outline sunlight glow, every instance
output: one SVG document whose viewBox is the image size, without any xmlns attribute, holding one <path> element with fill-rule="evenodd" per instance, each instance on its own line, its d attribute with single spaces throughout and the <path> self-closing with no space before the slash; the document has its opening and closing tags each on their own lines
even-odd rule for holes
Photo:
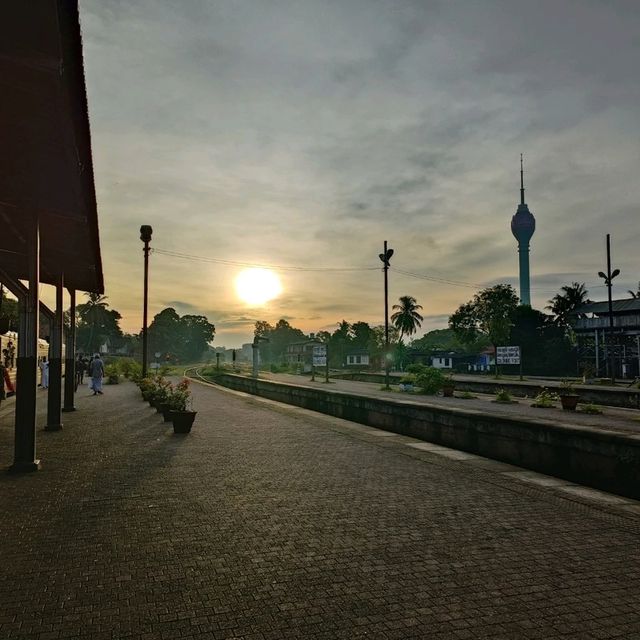
<svg viewBox="0 0 640 640">
<path fill-rule="evenodd" d="M 249 305 L 256 306 L 262 305 L 278 296 L 282 291 L 282 286 L 279 278 L 276 273 L 267 269 L 259 268 L 249 268 L 240 272 L 236 278 L 235 283 L 236 292 L 240 299 Z"/>
</svg>

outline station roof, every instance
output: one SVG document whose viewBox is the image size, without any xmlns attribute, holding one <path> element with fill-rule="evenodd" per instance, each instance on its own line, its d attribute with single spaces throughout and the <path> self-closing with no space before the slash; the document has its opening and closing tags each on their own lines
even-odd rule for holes
<svg viewBox="0 0 640 640">
<path fill-rule="evenodd" d="M 637 315 L 640 311 L 640 298 L 631 298 L 627 299 L 612 300 L 612 307 L 614 315 L 632 314 Z M 574 310 L 572 314 L 583 314 L 592 313 L 596 315 L 609 315 L 608 301 L 601 302 L 590 302 L 582 305 Z"/>
<path fill-rule="evenodd" d="M 90 133 L 77 0 L 33 0 L 29 2 L 7 2 L 0 10 L 0 210 L 0 267 L 15 278 L 27 279 L 27 232 L 32 216 L 38 215 L 40 223 L 40 282 L 54 284 L 63 273 L 65 286 L 73 289 L 102 293 L 104 289 L 91 149 Z"/>
</svg>

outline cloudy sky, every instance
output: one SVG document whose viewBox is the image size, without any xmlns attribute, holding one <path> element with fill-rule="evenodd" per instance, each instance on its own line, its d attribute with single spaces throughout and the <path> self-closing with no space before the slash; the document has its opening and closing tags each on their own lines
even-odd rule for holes
<svg viewBox="0 0 640 640">
<path fill-rule="evenodd" d="M 638 237 L 640 142 L 640 5 L 634 0 L 181 0 L 81 0 L 85 63 L 106 286 L 110 304 L 123 314 L 123 329 L 138 332 L 141 325 L 142 244 L 137 236 L 141 223 L 153 225 L 150 307 L 152 315 L 168 305 L 183 313 L 205 313 L 217 328 L 216 344 L 231 347 L 250 340 L 256 318 L 275 322 L 281 316 L 308 332 L 333 327 L 340 319 L 383 323 L 383 278 L 378 257 L 385 239 L 395 251 L 390 274 L 390 298 L 413 294 L 424 307 L 425 330 L 445 326 L 447 316 L 481 286 L 502 282 L 517 283 L 517 250 L 509 225 L 519 199 L 519 153 L 524 152 L 526 199 L 538 222 L 531 248 L 532 303 L 541 309 L 562 283 L 585 281 L 594 300 L 606 295 L 596 274 L 604 266 L 605 234 L 612 233 L 614 264 L 622 270 L 615 292 L 620 298 L 640 280 Z M 238 300 L 233 283 L 242 266 L 236 263 L 276 265 L 284 287 L 281 297 L 254 309 Z"/>
</svg>

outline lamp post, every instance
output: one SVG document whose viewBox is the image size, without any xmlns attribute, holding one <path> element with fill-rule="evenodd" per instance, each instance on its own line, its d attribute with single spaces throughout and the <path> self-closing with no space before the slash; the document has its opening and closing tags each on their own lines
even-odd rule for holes
<svg viewBox="0 0 640 640">
<path fill-rule="evenodd" d="M 603 278 L 608 289 L 609 326 L 609 364 L 611 380 L 615 385 L 615 365 L 613 345 L 614 339 L 614 325 L 612 299 L 612 280 L 621 273 L 619 269 L 611 270 L 610 234 L 607 234 L 606 238 L 607 260 L 607 270 L 606 275 L 603 271 L 598 272 L 598 276 Z"/>
<path fill-rule="evenodd" d="M 388 270 L 390 265 L 389 262 L 395 250 L 387 248 L 387 242 L 385 239 L 384 244 L 384 252 L 378 255 L 383 264 L 384 278 L 385 332 L 385 351 L 384 355 L 385 363 L 385 389 L 389 389 L 389 336 L 388 313 Z"/>
<path fill-rule="evenodd" d="M 144 245 L 143 251 L 144 253 L 144 281 L 143 304 L 143 328 L 142 332 L 143 342 L 142 367 L 142 378 L 146 377 L 147 373 L 148 353 L 147 319 L 148 301 L 148 272 L 149 246 L 152 235 L 152 227 L 148 225 L 144 225 L 140 227 L 140 238 Z"/>
</svg>

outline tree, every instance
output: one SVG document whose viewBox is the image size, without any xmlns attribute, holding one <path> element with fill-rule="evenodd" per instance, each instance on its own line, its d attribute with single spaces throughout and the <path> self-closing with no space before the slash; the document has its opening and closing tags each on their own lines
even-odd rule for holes
<svg viewBox="0 0 640 640">
<path fill-rule="evenodd" d="M 510 330 L 512 323 L 511 318 L 519 302 L 518 296 L 511 285 L 498 284 L 492 287 L 484 289 L 477 293 L 471 301 L 460 306 L 449 318 L 449 325 L 459 339 L 466 344 L 472 344 L 480 338 L 485 337 L 494 347 L 506 343 L 509 338 Z"/>
<path fill-rule="evenodd" d="M 351 325 L 351 346 L 360 349 L 368 349 L 372 338 L 372 330 L 369 324 L 365 322 L 359 321 Z"/>
<path fill-rule="evenodd" d="M 180 330 L 180 317 L 174 308 L 165 308 L 159 313 L 155 315 L 152 322 L 148 328 L 148 337 L 149 351 L 152 355 L 157 352 L 177 358 L 182 350 L 182 338 Z"/>
<path fill-rule="evenodd" d="M 97 293 L 87 293 L 87 302 L 77 305 L 78 320 L 77 331 L 77 344 L 86 352 L 97 352 L 108 339 L 116 343 L 122 336 L 122 332 L 119 326 L 120 313 L 115 310 L 108 309 L 107 297 Z"/>
<path fill-rule="evenodd" d="M 329 343 L 329 351 L 330 363 L 332 366 L 341 367 L 345 364 L 346 352 L 351 342 L 351 326 L 344 318 L 338 325 L 338 327 L 331 336 Z"/>
<path fill-rule="evenodd" d="M 567 375 L 576 371 L 576 351 L 572 346 L 566 331 L 561 327 L 555 324 L 552 317 L 525 305 L 520 305 L 512 315 L 512 326 L 510 334 L 510 344 L 521 346 L 522 364 L 523 368 L 527 373 L 537 375 Z"/>
<path fill-rule="evenodd" d="M 560 288 L 563 293 L 557 294 L 550 300 L 546 308 L 552 312 L 555 318 L 554 321 L 557 325 L 566 327 L 570 325 L 570 316 L 580 306 L 588 302 L 588 292 L 584 283 L 573 282 L 571 285 L 565 285 Z"/>
<path fill-rule="evenodd" d="M 301 330 L 292 326 L 285 318 L 279 320 L 274 327 L 265 321 L 256 321 L 254 333 L 255 337 L 263 338 L 267 340 L 266 342 L 260 342 L 260 354 L 263 362 L 278 364 L 283 363 L 285 359 L 285 353 L 288 345 L 295 342 L 301 342 L 309 339 L 307 335 Z"/>
<path fill-rule="evenodd" d="M 398 329 L 400 343 L 405 335 L 412 336 L 421 325 L 424 317 L 417 311 L 422 310 L 422 306 L 418 304 L 415 298 L 407 295 L 399 298 L 400 304 L 394 304 L 392 309 L 397 310 L 391 317 L 392 324 Z"/>
<path fill-rule="evenodd" d="M 2 329 L 6 331 L 12 330 L 17 332 L 18 324 L 18 303 L 15 299 L 7 297 L 4 287 L 3 287 L 1 292 L 0 303 L 0 323 L 4 325 Z"/>
<path fill-rule="evenodd" d="M 423 337 L 411 341 L 410 346 L 411 349 L 430 352 L 437 351 L 444 351 L 460 353 L 478 353 L 490 344 L 485 336 L 479 336 L 476 341 L 469 343 L 462 342 L 451 328 L 433 330 L 427 333 Z"/>
<path fill-rule="evenodd" d="M 256 321 L 254 329 L 254 337 L 267 337 L 270 332 L 273 331 L 273 326 L 266 321 Z"/>
<path fill-rule="evenodd" d="M 148 330 L 150 349 L 151 353 L 160 352 L 163 358 L 169 358 L 186 362 L 192 362 L 198 360 L 207 349 L 210 342 L 215 338 L 215 327 L 204 315 L 187 315 L 180 317 L 174 308 L 166 308 L 156 315 Z"/>
<path fill-rule="evenodd" d="M 181 348 L 181 357 L 188 362 L 192 362 L 199 359 L 208 347 L 209 343 L 213 341 L 215 334 L 215 327 L 204 315 L 185 315 L 180 318 Z"/>
</svg>

